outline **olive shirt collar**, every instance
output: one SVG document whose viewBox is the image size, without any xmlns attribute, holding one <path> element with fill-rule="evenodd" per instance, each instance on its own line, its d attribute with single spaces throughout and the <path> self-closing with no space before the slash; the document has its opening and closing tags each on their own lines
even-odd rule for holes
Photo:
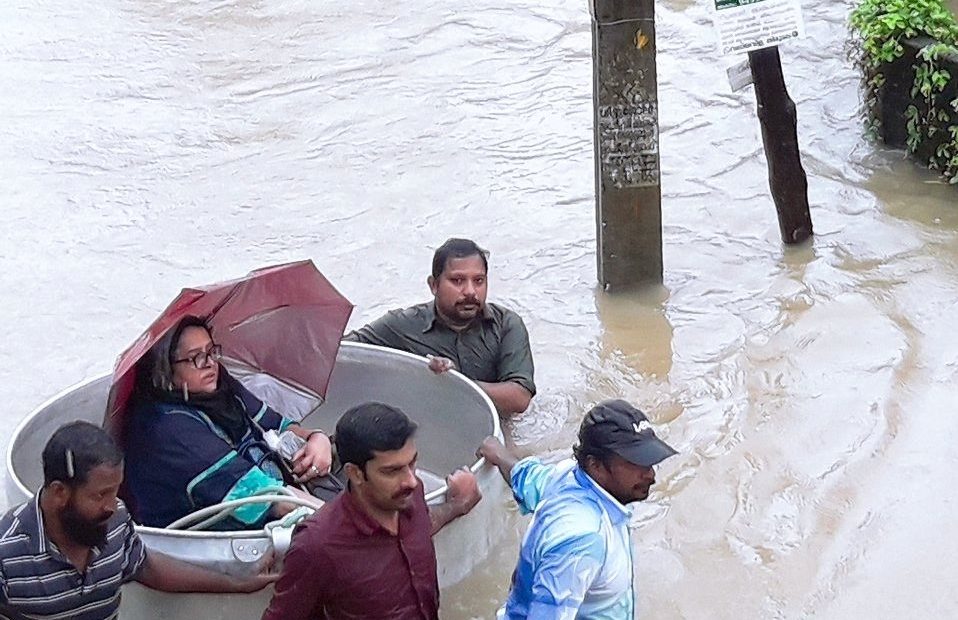
<svg viewBox="0 0 958 620">
<path fill-rule="evenodd" d="M 442 321 L 435 309 L 435 301 L 426 305 L 424 317 L 424 325 L 422 333 L 426 333 L 432 330 L 437 323 L 449 329 L 452 329 Z M 478 317 L 483 321 L 487 321 L 494 320 L 494 316 L 488 303 L 483 303 L 481 313 Z M 477 322 L 474 320 L 468 325 L 466 329 L 470 328 Z"/>
</svg>

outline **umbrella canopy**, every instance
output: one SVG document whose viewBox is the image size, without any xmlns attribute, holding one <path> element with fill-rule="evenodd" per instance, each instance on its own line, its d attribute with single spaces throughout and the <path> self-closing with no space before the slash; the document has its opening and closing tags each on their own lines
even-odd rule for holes
<svg viewBox="0 0 958 620">
<path fill-rule="evenodd" d="M 205 318 L 217 343 L 222 346 L 227 365 L 238 364 L 273 377 L 320 400 L 324 397 L 344 330 L 353 307 L 317 269 L 311 261 L 307 260 L 257 270 L 240 279 L 182 290 L 178 296 L 135 342 L 119 356 L 115 366 L 106 415 L 106 426 L 118 435 L 122 435 L 123 419 L 136 382 L 137 363 L 156 343 L 185 316 L 192 315 Z"/>
</svg>

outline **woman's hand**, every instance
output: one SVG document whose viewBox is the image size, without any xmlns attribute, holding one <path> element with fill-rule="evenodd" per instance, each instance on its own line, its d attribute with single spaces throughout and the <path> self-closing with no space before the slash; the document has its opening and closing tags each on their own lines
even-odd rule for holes
<svg viewBox="0 0 958 620">
<path fill-rule="evenodd" d="M 328 474 L 332 463 L 332 452 L 329 438 L 323 432 L 313 432 L 308 438 L 305 446 L 294 455 L 293 462 L 293 471 L 302 483 Z"/>
</svg>

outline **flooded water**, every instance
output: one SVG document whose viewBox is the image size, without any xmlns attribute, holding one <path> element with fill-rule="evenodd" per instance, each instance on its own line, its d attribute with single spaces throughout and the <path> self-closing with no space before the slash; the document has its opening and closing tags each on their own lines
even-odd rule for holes
<svg viewBox="0 0 958 620">
<path fill-rule="evenodd" d="M 353 326 L 394 307 L 424 300 L 430 252 L 449 235 L 471 236 L 491 250 L 491 299 L 520 311 L 531 332 L 540 392 L 532 409 L 508 430 L 523 452 L 558 456 L 568 449 L 583 411 L 598 399 L 621 396 L 644 406 L 682 454 L 662 466 L 656 493 L 636 508 L 634 533 L 639 611 L 649 618 L 887 618 L 954 615 L 958 598 L 948 576 L 958 570 L 955 502 L 958 418 L 952 415 L 958 357 L 949 337 L 958 318 L 958 194 L 896 153 L 871 145 L 860 136 L 858 80 L 843 51 L 850 1 L 806 0 L 808 39 L 782 48 L 786 77 L 796 103 L 816 236 L 807 247 L 782 249 L 767 181 L 752 92 L 729 93 L 705 2 L 674 0 L 658 3 L 665 284 L 653 291 L 613 298 L 596 291 L 592 162 L 590 24 L 585 1 L 422 0 L 414 5 L 358 0 L 346 6 L 300 0 L 196 2 L 176 0 L 78 4 L 17 0 L 0 4 L 0 110 L 0 188 L 4 197 L 0 235 L 0 323 L 5 324 L 0 376 L 9 403 L 1 418 L 9 429 L 41 401 L 73 383 L 109 371 L 114 358 L 183 286 L 234 277 L 264 264 L 309 257 L 357 304 Z M 443 594 L 444 619 L 488 618 L 504 598 L 524 522 L 506 502 L 510 531 L 473 576 Z"/>
</svg>

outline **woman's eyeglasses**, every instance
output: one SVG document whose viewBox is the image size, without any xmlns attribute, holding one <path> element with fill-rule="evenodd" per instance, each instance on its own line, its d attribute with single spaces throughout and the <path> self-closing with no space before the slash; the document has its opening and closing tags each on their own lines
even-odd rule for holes
<svg viewBox="0 0 958 620">
<path fill-rule="evenodd" d="M 195 368 L 200 369 L 206 367 L 210 360 L 218 362 L 222 357 L 222 346 L 213 344 L 209 349 L 197 353 L 190 357 L 177 360 L 172 360 L 172 364 L 191 362 Z"/>
</svg>

